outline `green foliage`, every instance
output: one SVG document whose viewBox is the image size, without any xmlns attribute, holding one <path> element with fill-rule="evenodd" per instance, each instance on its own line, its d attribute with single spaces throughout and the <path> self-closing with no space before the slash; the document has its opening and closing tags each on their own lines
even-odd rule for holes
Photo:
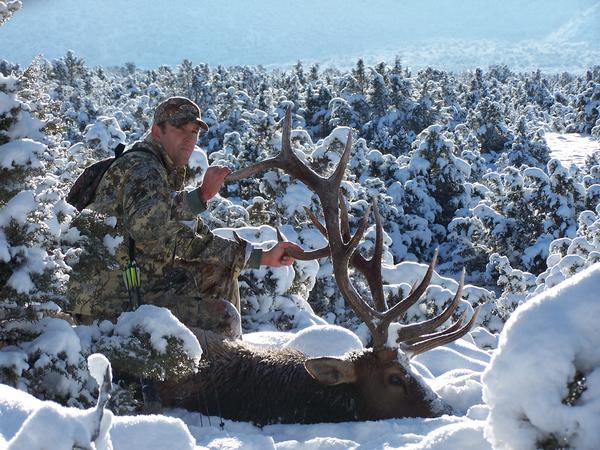
<svg viewBox="0 0 600 450">
<path fill-rule="evenodd" d="M 167 346 L 164 352 L 156 349 L 151 342 L 149 333 L 139 329 L 134 329 L 130 336 L 110 336 L 102 337 L 94 346 L 95 352 L 104 354 L 110 361 L 116 374 L 124 374 L 135 379 L 163 380 L 167 378 L 176 380 L 184 378 L 195 372 L 196 368 L 194 361 L 188 356 L 183 347 L 183 340 L 172 336 L 166 336 Z"/>
</svg>

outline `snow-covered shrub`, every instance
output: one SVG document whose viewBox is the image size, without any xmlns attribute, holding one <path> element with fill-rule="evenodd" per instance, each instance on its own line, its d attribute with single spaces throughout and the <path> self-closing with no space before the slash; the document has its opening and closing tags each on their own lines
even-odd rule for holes
<svg viewBox="0 0 600 450">
<path fill-rule="evenodd" d="M 38 320 L 12 320 L 3 325 L 2 341 L 10 344 L 0 349 L 0 378 L 2 382 L 26 391 L 39 398 L 52 400 L 65 404 L 77 406 L 90 406 L 92 398 L 93 385 L 90 381 L 79 338 L 69 323 L 59 318 L 45 317 Z"/>
<path fill-rule="evenodd" d="M 142 305 L 136 311 L 122 313 L 114 326 L 110 323 L 104 322 L 101 327 L 102 335 L 91 344 L 93 351 L 106 355 L 111 362 L 116 372 L 139 379 L 164 380 L 165 378 L 174 379 L 184 378 L 195 372 L 199 363 L 202 351 L 197 339 L 192 332 L 183 325 L 169 310 L 151 305 Z"/>
<path fill-rule="evenodd" d="M 490 256 L 489 262 L 486 267 L 486 275 L 489 281 L 495 280 L 498 286 L 502 289 L 502 293 L 496 302 L 496 307 L 497 313 L 503 320 L 507 320 L 515 309 L 525 300 L 526 296 L 532 289 L 535 285 L 535 277 L 533 274 L 512 268 L 507 257 L 495 253 Z"/>
<path fill-rule="evenodd" d="M 99 116 L 94 123 L 87 125 L 84 131 L 84 137 L 85 143 L 101 155 L 113 156 L 113 151 L 118 144 L 124 142 L 126 137 L 122 130 L 121 130 L 117 121 L 114 117 Z"/>
<path fill-rule="evenodd" d="M 464 185 L 470 174 L 470 167 L 468 163 L 455 155 L 454 142 L 449 134 L 439 125 L 432 125 L 417 136 L 411 152 L 409 167 L 411 179 L 406 185 L 407 197 L 406 211 L 424 217 L 434 214 L 429 221 L 446 226 L 456 214 L 456 210 L 468 204 Z M 412 187 L 409 190 L 409 182 Z"/>
<path fill-rule="evenodd" d="M 566 131 L 577 132 L 589 134 L 596 125 L 596 123 L 600 118 L 600 68 L 595 68 L 595 78 L 589 80 L 585 86 L 584 90 L 578 95 L 574 105 L 576 113 L 575 125 Z"/>
<path fill-rule="evenodd" d="M 475 109 L 470 111 L 467 120 L 468 126 L 475 132 L 480 144 L 482 153 L 488 153 L 492 152 L 499 153 L 505 150 L 505 147 L 513 140 L 513 134 L 506 124 L 505 111 L 508 105 L 504 105 L 487 97 L 483 97 Z"/>
<path fill-rule="evenodd" d="M 62 200 L 58 189 L 59 179 L 48 172 L 53 166 L 53 158 L 47 146 L 50 142 L 40 130 L 44 124 L 30 115 L 28 104 L 20 100 L 16 93 L 18 86 L 17 79 L 10 77 L 0 77 L 0 171 L 3 181 L 0 190 L 0 283 L 5 286 L 0 295 L 0 319 L 32 317 L 33 310 L 42 303 L 59 300 L 66 269 L 60 247 L 61 234 L 68 230 L 68 221 L 73 209 Z"/>
<path fill-rule="evenodd" d="M 550 158 L 550 150 L 544 138 L 543 129 L 530 130 L 526 118 L 522 115 L 519 119 L 516 127 L 514 139 L 511 144 L 510 149 L 505 153 L 506 163 L 519 168 L 522 164 L 532 167 L 544 168 Z"/>
<path fill-rule="evenodd" d="M 557 239 L 551 242 L 549 249 L 549 255 L 547 259 L 547 269 L 537 277 L 535 290 L 532 295 L 538 294 L 560 283 L 573 275 L 598 262 L 600 255 L 600 213 L 587 210 L 579 214 L 577 236 L 572 239 L 568 238 Z M 596 209 L 600 209 L 600 204 Z"/>
<path fill-rule="evenodd" d="M 22 6 L 22 2 L 19 0 L 8 0 L 6 1 L 0 1 L 0 26 L 10 19 L 13 14 L 19 10 Z"/>
<path fill-rule="evenodd" d="M 600 265 L 596 264 L 561 284 L 530 300 L 516 310 L 508 321 L 500 337 L 499 346 L 483 376 L 485 401 L 490 408 L 485 435 L 496 449 L 559 448 L 594 449 L 600 441 L 600 431 L 597 424 L 600 389 L 600 329 L 597 325 L 600 309 L 598 294 L 600 287 Z"/>
</svg>

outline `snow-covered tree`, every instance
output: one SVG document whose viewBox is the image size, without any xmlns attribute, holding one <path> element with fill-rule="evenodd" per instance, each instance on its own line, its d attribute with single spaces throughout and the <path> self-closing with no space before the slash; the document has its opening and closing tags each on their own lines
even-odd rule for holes
<svg viewBox="0 0 600 450">
<path fill-rule="evenodd" d="M 22 6 L 22 2 L 19 0 L 8 0 L 6 1 L 0 1 L 0 26 L 10 19 L 13 14 L 19 10 Z"/>
</svg>

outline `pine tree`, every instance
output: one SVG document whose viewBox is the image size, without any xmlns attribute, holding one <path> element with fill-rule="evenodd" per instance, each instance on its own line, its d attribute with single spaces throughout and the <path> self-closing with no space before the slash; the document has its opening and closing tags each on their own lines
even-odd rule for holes
<svg viewBox="0 0 600 450">
<path fill-rule="evenodd" d="M 306 85 L 307 81 L 304 72 L 303 66 L 301 61 L 298 61 L 294 67 L 294 73 L 295 71 L 296 78 L 301 85 Z"/>
<path fill-rule="evenodd" d="M 385 75 L 385 71 L 383 75 L 378 70 L 373 70 L 371 73 L 370 87 L 368 97 L 368 101 L 372 111 L 372 119 L 375 123 L 386 114 L 389 106 L 389 96 L 384 75 Z"/>
<path fill-rule="evenodd" d="M 518 167 L 525 164 L 526 165 L 534 167 L 544 168 L 550 159 L 550 150 L 544 138 L 542 129 L 530 131 L 528 123 L 525 117 L 521 116 L 518 121 L 516 127 L 513 140 L 510 148 L 506 154 L 506 164 L 512 165 Z"/>
<path fill-rule="evenodd" d="M 58 158 L 56 150 L 50 149 L 51 140 L 41 132 L 43 123 L 30 115 L 30 106 L 19 99 L 17 78 L 0 76 L 0 132 L 3 140 L 0 149 L 0 170 L 3 181 L 0 196 L 0 282 L 4 287 L 0 294 L 0 349 L 6 348 L 11 351 L 12 358 L 1 358 L 0 381 L 25 389 L 36 395 L 77 405 L 86 404 L 86 397 L 79 397 L 87 383 L 84 358 L 68 346 L 73 339 L 78 339 L 69 324 L 60 319 L 52 317 L 60 314 L 59 305 L 63 305 L 64 284 L 68 269 L 61 244 L 69 234 L 69 221 L 74 209 L 63 200 L 57 187 L 59 178 L 51 173 Z M 46 332 L 65 335 L 62 343 L 49 351 L 42 343 Z M 51 380 L 46 376 L 51 372 L 55 378 Z"/>
<path fill-rule="evenodd" d="M 475 132 L 481 146 L 481 152 L 484 153 L 494 152 L 499 153 L 505 150 L 506 146 L 512 141 L 512 134 L 505 121 L 504 114 L 504 106 L 498 102 L 489 99 L 486 97 L 480 101 L 475 109 L 469 112 L 467 119 L 467 123 L 471 129 Z"/>
<path fill-rule="evenodd" d="M 440 215 L 436 218 L 436 222 L 446 226 L 454 216 L 456 210 L 467 204 L 466 193 L 464 189 L 464 184 L 470 172 L 470 168 L 467 163 L 456 157 L 454 144 L 448 133 L 438 124 L 430 127 L 418 136 L 413 146 L 410 166 L 413 177 L 426 177 L 429 193 L 441 207 Z M 421 165 L 421 161 L 427 165 L 427 169 Z"/>
<path fill-rule="evenodd" d="M 354 80 L 356 84 L 357 91 L 360 95 L 365 96 L 368 82 L 367 79 L 366 70 L 363 59 L 359 58 L 357 61 L 356 66 L 352 71 L 352 75 Z"/>
<path fill-rule="evenodd" d="M 12 17 L 13 14 L 19 10 L 22 6 L 22 2 L 19 0 L 9 0 L 5 1 L 0 1 L 0 26 L 1 26 Z"/>
</svg>

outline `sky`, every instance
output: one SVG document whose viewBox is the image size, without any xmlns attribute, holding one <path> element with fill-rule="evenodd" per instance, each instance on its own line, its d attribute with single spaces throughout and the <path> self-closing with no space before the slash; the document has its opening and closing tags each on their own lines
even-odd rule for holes
<svg viewBox="0 0 600 450">
<path fill-rule="evenodd" d="M 392 61 L 397 54 L 412 67 L 431 65 L 450 70 L 504 63 L 526 69 L 534 66 L 549 70 L 581 70 L 599 60 L 600 46 L 595 25 L 600 14 L 600 2 L 596 0 L 549 1 L 533 0 L 522 5 L 520 1 L 464 0 L 459 2 L 447 0 L 381 0 L 371 3 L 355 0 L 309 0 L 287 4 L 274 0 L 243 1 L 187 0 L 160 2 L 105 0 L 24 0 L 22 9 L 0 29 L 0 58 L 26 66 L 39 53 L 50 59 L 63 56 L 70 49 L 90 64 L 108 66 L 132 62 L 142 68 L 152 68 L 164 64 L 174 66 L 186 58 L 198 63 L 230 65 L 259 64 L 269 68 L 291 65 L 297 61 L 318 62 L 323 66 L 350 66 L 360 57 L 373 64 L 381 60 Z"/>
</svg>

